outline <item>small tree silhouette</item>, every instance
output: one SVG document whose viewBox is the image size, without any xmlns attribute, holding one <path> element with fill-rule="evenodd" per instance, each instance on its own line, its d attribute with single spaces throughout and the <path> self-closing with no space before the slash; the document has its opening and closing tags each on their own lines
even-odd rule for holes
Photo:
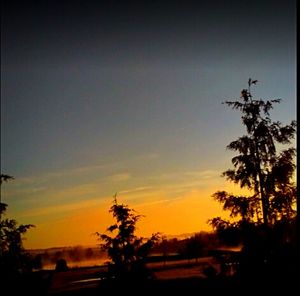
<svg viewBox="0 0 300 296">
<path fill-rule="evenodd" d="M 31 227 L 35 226 L 30 224 L 24 225 L 18 225 L 17 221 L 13 219 L 2 219 L 2 215 L 4 215 L 7 208 L 7 204 L 0 202 L 0 218 L 1 216 L 0 225 L 0 269 L 1 273 L 4 277 L 2 279 L 5 284 L 8 284 L 8 282 L 13 281 L 20 275 L 30 271 L 33 267 L 33 263 L 32 259 L 28 253 L 24 250 L 22 241 L 22 237 Z M 7 181 L 14 178 L 7 175 L 1 174 L 1 181 L 0 185 L 2 185 L 3 181 Z"/>
<path fill-rule="evenodd" d="M 159 233 L 155 233 L 148 240 L 135 235 L 136 224 L 141 217 L 141 215 L 137 215 L 134 210 L 123 204 L 118 204 L 116 196 L 113 203 L 109 211 L 114 215 L 112 216 L 116 219 L 116 223 L 108 227 L 107 231 L 113 235 L 102 234 L 97 232 L 96 234 L 99 236 L 100 241 L 102 241 L 101 248 L 107 252 L 109 257 L 112 261 L 109 266 L 109 269 L 112 274 L 118 278 L 127 278 L 133 276 L 145 277 L 147 274 L 145 266 L 145 260 L 154 244 L 159 240 Z"/>
<path fill-rule="evenodd" d="M 196 234 L 194 235 L 188 239 L 187 240 L 185 246 L 185 253 L 188 258 L 189 259 L 190 259 L 194 258 L 196 261 L 197 262 L 199 257 L 201 257 L 203 253 L 204 245 L 203 240 L 202 242 L 202 237 L 200 234 Z"/>
<path fill-rule="evenodd" d="M 60 272 L 67 271 L 68 269 L 67 261 L 65 259 L 61 258 L 62 259 L 58 259 L 56 263 L 55 270 L 56 271 Z"/>
</svg>

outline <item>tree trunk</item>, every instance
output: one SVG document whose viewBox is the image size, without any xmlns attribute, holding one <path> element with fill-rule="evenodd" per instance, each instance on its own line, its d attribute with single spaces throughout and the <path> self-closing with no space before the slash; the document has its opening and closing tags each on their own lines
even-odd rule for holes
<svg viewBox="0 0 300 296">
<path fill-rule="evenodd" d="M 263 222 L 265 226 L 268 226 L 268 210 L 269 208 L 267 196 L 265 195 L 264 188 L 264 182 L 261 170 L 261 160 L 259 155 L 258 142 L 257 137 L 255 137 L 255 144 L 256 162 L 258 176 L 259 188 L 261 201 L 262 207 L 263 218 Z"/>
</svg>

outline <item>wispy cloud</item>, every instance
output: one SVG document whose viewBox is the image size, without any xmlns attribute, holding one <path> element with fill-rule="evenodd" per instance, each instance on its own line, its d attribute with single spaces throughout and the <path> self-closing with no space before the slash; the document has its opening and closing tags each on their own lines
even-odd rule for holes
<svg viewBox="0 0 300 296">
<path fill-rule="evenodd" d="M 152 187 L 150 186 L 146 186 L 142 187 L 137 187 L 132 189 L 120 191 L 119 194 L 127 195 L 130 194 L 134 193 L 148 190 L 152 189 Z"/>
<path fill-rule="evenodd" d="M 157 153 L 147 153 L 149 154 L 144 154 L 136 157 L 139 159 L 146 160 L 151 160 L 159 158 L 159 154 Z"/>
<path fill-rule="evenodd" d="M 132 176 L 128 173 L 117 173 L 119 174 L 114 174 L 105 178 L 106 181 L 111 182 L 121 182 L 129 180 L 131 177 Z"/>
<path fill-rule="evenodd" d="M 149 182 L 152 182 L 157 188 L 162 186 L 166 188 L 173 189 L 177 188 L 202 187 L 212 186 L 214 184 L 218 184 L 223 181 L 220 177 L 220 172 L 213 170 L 196 170 L 192 171 L 182 171 L 162 173 L 162 174 L 149 177 Z"/>
<path fill-rule="evenodd" d="M 59 171 L 49 172 L 39 175 L 35 175 L 33 176 L 16 178 L 15 183 L 16 186 L 29 185 L 27 184 L 39 183 L 45 181 L 49 182 L 50 180 L 54 179 L 58 179 L 62 178 L 79 176 L 87 174 L 95 173 L 97 171 L 112 169 L 117 167 L 118 163 L 108 163 L 104 164 L 88 165 L 69 169 L 67 169 Z"/>
<path fill-rule="evenodd" d="M 65 189 L 55 192 L 56 197 L 54 198 L 58 200 L 63 200 L 67 198 L 65 197 L 76 197 L 81 196 L 85 197 L 92 194 L 97 194 L 99 191 L 99 185 L 96 183 L 89 183 L 81 185 L 69 187 Z"/>
<path fill-rule="evenodd" d="M 220 172 L 215 170 L 201 170 L 199 171 L 190 171 L 184 172 L 185 175 L 189 177 L 202 179 L 208 179 L 215 178 L 220 176 Z"/>
<path fill-rule="evenodd" d="M 109 171 L 115 171 L 119 169 L 126 162 L 122 161 L 114 162 L 96 164 L 92 164 L 68 169 L 58 170 L 60 171 L 47 172 L 39 175 L 35 175 L 26 177 L 17 177 L 14 181 L 14 186 L 21 186 L 34 184 L 39 183 L 48 182 L 53 179 L 57 179 L 87 175 L 92 173 L 96 173 L 98 171 L 102 171 L 105 175 Z M 135 156 L 128 161 L 141 160 L 149 160 L 158 158 L 160 154 L 154 153 L 144 154 Z M 118 173 L 114 175 L 116 177 L 112 176 L 112 180 L 119 180 L 128 179 L 129 174 L 125 173 Z"/>
<path fill-rule="evenodd" d="M 14 208 L 16 209 L 17 217 L 33 218 L 40 221 L 44 215 L 47 219 L 52 220 L 58 219 L 58 213 L 61 218 L 66 217 L 72 213 L 78 213 L 82 209 L 92 207 L 96 207 L 104 201 L 111 201 L 114 193 L 117 192 L 119 201 L 138 209 L 151 208 L 154 206 L 172 206 L 175 202 L 178 203 L 187 194 L 191 194 L 189 193 L 196 189 L 200 199 L 210 199 L 212 193 L 222 187 L 225 180 L 219 177 L 219 172 L 211 170 L 176 171 L 141 177 L 136 174 L 132 174 L 127 171 L 115 170 L 116 173 L 94 176 L 93 171 L 101 166 L 92 166 L 73 170 L 74 174 L 79 174 L 79 178 L 70 178 L 66 182 L 61 182 L 53 186 L 51 181 L 45 184 L 34 183 L 16 187 L 12 186 L 10 194 L 17 192 L 18 196 L 14 200 Z M 92 172 L 91 177 L 81 178 L 80 172 Z M 26 198 L 22 198 L 22 191 L 27 194 Z M 73 177 L 69 171 L 70 177 Z"/>
<path fill-rule="evenodd" d="M 23 196 L 25 199 L 25 197 L 34 195 L 38 194 L 42 194 L 47 191 L 47 187 L 46 186 L 42 186 L 34 185 L 28 187 L 22 186 L 24 187 L 19 186 L 15 186 L 11 185 L 10 187 L 4 187 L 3 189 L 1 188 L 3 195 L 6 198 L 10 198 L 14 196 Z"/>
<path fill-rule="evenodd" d="M 156 205 L 161 204 L 172 203 L 177 201 L 181 199 L 182 199 L 182 197 L 178 197 L 176 198 L 162 199 L 158 200 L 145 202 L 144 203 L 140 203 L 136 206 L 139 207 L 143 207 L 144 209 L 144 207 Z"/>
<path fill-rule="evenodd" d="M 127 162 L 131 161 L 131 162 L 155 159 L 160 156 L 156 153 L 148 153 L 139 155 L 133 157 L 127 161 L 110 162 L 106 163 L 94 164 L 85 165 L 73 168 L 47 172 L 38 175 L 26 176 L 16 176 L 15 180 L 10 184 L 9 188 L 14 189 L 14 193 L 16 193 L 19 187 L 23 193 L 28 192 L 29 194 L 34 192 L 46 190 L 46 189 L 51 190 L 58 183 L 62 183 L 62 179 L 68 181 L 68 183 L 73 183 L 69 180 L 76 179 L 81 182 L 86 182 L 80 178 L 87 178 L 92 175 L 94 180 L 97 175 L 100 182 L 120 182 L 127 181 L 133 177 L 127 172 L 120 172 L 122 167 L 126 166 Z M 8 191 L 11 190 L 7 190 L 7 194 L 14 194 Z"/>
<path fill-rule="evenodd" d="M 139 207 L 144 204 L 151 205 L 151 204 L 171 202 L 179 199 L 186 194 L 194 190 L 201 193 L 201 197 L 199 194 L 199 198 L 210 198 L 212 193 L 219 188 L 226 188 L 222 185 L 227 181 L 219 177 L 219 172 L 214 170 L 202 170 L 196 171 L 171 172 L 153 176 L 143 179 L 143 184 L 149 184 L 149 186 L 142 186 L 118 192 L 121 198 L 133 205 Z"/>
<path fill-rule="evenodd" d="M 67 214 L 70 212 L 87 209 L 88 208 L 92 208 L 97 206 L 101 206 L 101 203 L 104 201 L 100 199 L 91 199 L 89 200 L 88 200 L 77 202 L 70 203 L 66 204 L 43 207 L 41 207 L 24 211 L 20 214 L 20 217 L 31 217 L 44 216 L 57 215 L 58 213 L 62 213 Z"/>
</svg>

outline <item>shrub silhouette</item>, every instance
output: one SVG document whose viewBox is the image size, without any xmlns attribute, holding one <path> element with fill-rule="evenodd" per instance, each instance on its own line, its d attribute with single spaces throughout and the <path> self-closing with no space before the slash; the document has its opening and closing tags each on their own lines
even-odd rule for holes
<svg viewBox="0 0 300 296">
<path fill-rule="evenodd" d="M 27 293 L 41 295 L 41 291 L 45 288 L 45 283 L 38 273 L 32 273 L 33 268 L 40 270 L 41 266 L 39 258 L 34 258 L 27 252 L 25 250 L 23 246 L 23 236 L 33 225 L 29 224 L 20 226 L 16 220 L 3 217 L 5 215 L 7 208 L 7 204 L 0 202 L 0 263 L 1 285 L 1 291 L 10 291 L 11 295 L 17 295 L 21 293 Z M 1 179 L 0 186 L 4 185 L 2 183 L 15 178 L 1 173 Z"/>
<path fill-rule="evenodd" d="M 115 196 L 113 204 L 109 210 L 117 222 L 106 229 L 111 235 L 96 233 L 99 237 L 100 241 L 102 241 L 101 248 L 107 252 L 111 262 L 109 265 L 109 270 L 110 274 L 118 278 L 139 277 L 146 278 L 148 275 L 145 265 L 145 260 L 154 244 L 158 241 L 159 237 L 158 233 L 153 234 L 150 239 L 135 236 L 136 224 L 141 217 L 141 215 L 137 215 L 134 210 L 123 204 L 118 204 L 116 197 Z"/>
<path fill-rule="evenodd" d="M 20 274 L 31 271 L 32 267 L 32 261 L 30 255 L 24 250 L 22 241 L 22 237 L 30 228 L 35 226 L 30 224 L 26 225 L 18 225 L 16 220 L 7 218 L 3 219 L 2 218 L 5 213 L 7 209 L 7 204 L 0 202 L 0 218 L 1 216 L 0 225 L 0 263 L 1 273 L 6 277 L 14 277 Z M 0 185 L 2 185 L 3 181 L 7 181 L 14 178 L 7 175 L 1 174 L 1 181 Z"/>
<path fill-rule="evenodd" d="M 58 259 L 56 263 L 55 270 L 55 271 L 59 272 L 63 272 L 68 270 L 67 261 L 65 259 L 61 258 L 62 259 Z"/>
</svg>

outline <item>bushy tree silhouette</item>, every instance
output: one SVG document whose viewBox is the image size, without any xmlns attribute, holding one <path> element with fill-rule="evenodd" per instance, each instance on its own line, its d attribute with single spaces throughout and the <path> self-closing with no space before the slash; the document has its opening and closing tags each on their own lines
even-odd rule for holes
<svg viewBox="0 0 300 296">
<path fill-rule="evenodd" d="M 295 170 L 295 164 L 294 160 L 296 152 L 294 147 L 283 148 L 278 154 L 278 150 L 284 145 L 290 144 L 295 135 L 296 129 L 296 120 L 287 125 L 283 125 L 279 120 L 275 122 L 271 120 L 269 111 L 273 108 L 273 105 L 280 102 L 280 99 L 263 100 L 261 99 L 257 100 L 253 98 L 251 91 L 251 86 L 257 83 L 257 80 L 248 79 L 248 89 L 243 89 L 241 93 L 241 98 L 234 101 L 226 101 L 225 104 L 242 112 L 242 122 L 246 127 L 247 134 L 230 143 L 227 148 L 240 153 L 231 159 L 235 168 L 226 171 L 222 174 L 230 181 L 239 184 L 241 188 L 247 187 L 253 194 L 252 196 L 236 196 L 220 190 L 212 195 L 218 201 L 223 204 L 223 209 L 231 211 L 231 217 L 235 217 L 239 216 L 243 222 L 247 222 L 254 221 L 259 223 L 263 222 L 266 226 L 271 225 L 281 220 L 290 220 L 294 218 L 296 214 L 295 206 L 296 200 L 296 189 L 295 185 L 292 181 L 292 177 Z M 214 226 L 216 226 L 212 220 Z"/>
<path fill-rule="evenodd" d="M 135 276 L 144 277 L 147 275 L 145 265 L 145 260 L 151 249 L 159 239 L 159 233 L 155 233 L 148 240 L 135 235 L 136 224 L 141 217 L 141 215 L 136 214 L 134 210 L 123 204 L 118 204 L 116 196 L 113 203 L 109 211 L 116 220 L 116 223 L 108 227 L 107 231 L 113 235 L 96 233 L 101 241 L 101 248 L 106 251 L 112 262 L 109 266 L 110 272 L 116 277 L 120 278 L 137 277 Z"/>
<path fill-rule="evenodd" d="M 7 204 L 0 202 L 0 214 L 1 218 L 0 225 L 0 268 L 3 282 L 7 285 L 12 282 L 17 280 L 20 275 L 30 272 L 33 267 L 33 261 L 30 255 L 24 250 L 22 242 L 22 237 L 33 225 L 29 224 L 25 225 L 18 225 L 17 221 L 13 219 L 7 219 L 9 218 L 2 219 L 2 217 L 5 213 L 7 209 Z M 1 174 L 1 186 L 3 181 L 7 181 L 14 178 L 7 175 Z"/>
<path fill-rule="evenodd" d="M 196 234 L 186 240 L 185 248 L 184 252 L 188 258 L 189 259 L 190 259 L 194 258 L 196 261 L 197 262 L 199 257 L 200 257 L 203 255 L 204 251 L 204 247 L 205 247 L 203 239 L 201 234 Z"/>
<path fill-rule="evenodd" d="M 228 180 L 238 184 L 242 188 L 249 188 L 249 196 L 234 195 L 224 191 L 218 191 L 213 194 L 214 199 L 223 205 L 223 210 L 230 211 L 230 217 L 235 218 L 235 222 L 227 221 L 219 217 L 213 218 L 209 222 L 225 242 L 233 244 L 243 243 L 247 261 L 271 262 L 271 257 L 282 257 L 283 253 L 295 243 L 294 236 L 296 212 L 296 186 L 293 181 L 293 176 L 296 167 L 295 163 L 296 149 L 291 147 L 296 131 L 296 120 L 284 126 L 280 121 L 271 121 L 270 112 L 274 104 L 280 103 L 280 99 L 265 100 L 252 98 L 251 87 L 257 84 L 257 80 L 248 79 L 248 88 L 241 91 L 241 98 L 233 101 L 225 101 L 226 105 L 241 112 L 242 123 L 246 128 L 246 134 L 229 144 L 227 148 L 239 153 L 232 158 L 234 169 L 229 169 L 222 174 Z"/>
</svg>

